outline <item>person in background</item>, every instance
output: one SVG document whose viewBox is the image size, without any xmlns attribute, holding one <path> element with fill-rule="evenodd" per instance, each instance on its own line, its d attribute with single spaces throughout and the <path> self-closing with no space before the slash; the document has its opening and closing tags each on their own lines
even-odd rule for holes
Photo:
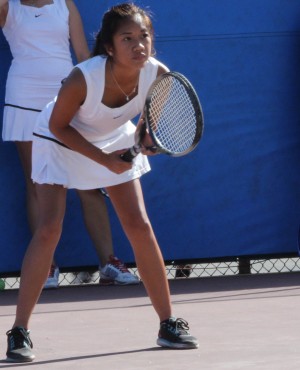
<svg viewBox="0 0 300 370">
<path fill-rule="evenodd" d="M 38 204 L 35 184 L 31 181 L 31 171 L 32 133 L 34 124 L 39 113 L 44 107 L 58 92 L 62 81 L 70 72 L 73 67 L 70 49 L 70 40 L 77 61 L 80 62 L 90 57 L 90 52 L 85 38 L 82 21 L 79 12 L 72 0 L 0 0 L 0 25 L 9 44 L 13 58 L 7 77 L 2 136 L 4 141 L 13 141 L 16 145 L 26 182 L 27 211 L 29 225 L 32 235 L 36 229 L 39 218 Z M 77 190 L 82 206 L 85 224 L 96 249 L 100 262 L 100 283 L 106 284 L 139 284 L 139 278 L 129 272 L 124 263 L 114 256 L 110 226 L 105 200 L 97 188 L 85 191 Z M 53 288 L 59 285 L 59 269 L 53 258 L 45 284 L 45 288 Z"/>
<path fill-rule="evenodd" d="M 91 192 L 91 198 L 89 202 L 82 203 L 82 209 L 85 214 L 84 220 L 85 218 L 86 227 L 92 240 L 94 246 L 96 246 L 96 252 L 100 261 L 99 272 L 99 284 L 104 286 L 107 285 L 134 285 L 140 283 L 140 279 L 129 271 L 126 265 L 120 259 L 113 255 L 113 246 L 111 230 L 106 205 L 104 204 L 99 211 L 99 197 L 101 202 L 105 202 L 105 198 L 110 198 L 104 188 L 93 191 L 85 191 L 87 197 Z M 75 277 L 71 284 L 84 284 L 93 282 L 97 279 L 98 273 L 96 272 L 92 273 L 87 271 L 82 271 L 78 273 L 75 273 Z M 98 202 L 95 202 L 95 191 L 97 195 Z M 104 216 L 106 217 L 101 217 L 100 224 L 99 222 L 100 216 Z M 88 203 L 89 208 L 86 207 Z"/>
</svg>

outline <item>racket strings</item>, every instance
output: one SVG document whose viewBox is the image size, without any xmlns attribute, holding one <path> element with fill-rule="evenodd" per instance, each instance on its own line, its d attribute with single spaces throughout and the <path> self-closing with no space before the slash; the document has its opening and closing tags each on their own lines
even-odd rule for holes
<svg viewBox="0 0 300 370">
<path fill-rule="evenodd" d="M 175 153 L 180 153 L 185 151 L 193 145 L 197 130 L 197 119 L 191 99 L 186 89 L 181 82 L 174 78 L 170 77 L 170 78 L 161 80 L 161 83 L 152 93 L 151 103 L 149 113 L 149 123 L 153 131 L 156 140 L 162 148 Z"/>
</svg>

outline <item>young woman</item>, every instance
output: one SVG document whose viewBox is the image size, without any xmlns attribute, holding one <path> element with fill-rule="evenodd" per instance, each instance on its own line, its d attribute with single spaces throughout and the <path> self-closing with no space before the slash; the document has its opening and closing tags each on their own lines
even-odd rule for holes
<svg viewBox="0 0 300 370">
<path fill-rule="evenodd" d="M 26 186 L 28 222 L 33 234 L 39 220 L 36 188 L 31 179 L 32 133 L 36 118 L 45 105 L 57 95 L 63 79 L 69 74 L 73 67 L 70 49 L 70 41 L 78 63 L 91 57 L 85 37 L 81 18 L 73 0 L 0 0 L 0 25 L 9 44 L 13 56 L 13 60 L 7 78 L 2 137 L 4 141 L 13 141 L 16 145 L 25 176 Z M 100 284 L 135 284 L 139 282 L 138 278 L 129 272 L 124 264 L 113 255 L 113 247 L 109 219 L 104 198 L 96 188 L 88 191 L 78 191 L 83 210 L 84 220 L 100 260 Z M 58 286 L 59 280 L 59 268 L 53 263 L 50 268 L 48 278 L 45 283 L 45 288 L 53 288 Z"/>
<path fill-rule="evenodd" d="M 85 189 L 106 188 L 124 230 L 132 246 L 141 278 L 160 320 L 160 326 L 157 345 L 173 348 L 198 348 L 197 339 L 190 335 L 186 320 L 173 318 L 168 283 L 163 258 L 146 211 L 139 177 L 150 170 L 147 156 L 153 153 L 145 147 L 132 163 L 125 162 L 120 157 L 134 142 L 135 126 L 129 121 L 142 111 L 148 88 L 158 75 L 167 71 L 167 67 L 152 57 L 152 48 L 153 32 L 151 20 L 145 11 L 132 4 L 125 3 L 111 8 L 103 17 L 101 30 L 98 34 L 92 58 L 76 66 L 62 87 L 56 100 L 49 103 L 40 115 L 34 130 L 32 179 L 36 183 L 40 212 L 39 223 L 27 250 L 23 263 L 16 317 L 12 330 L 8 331 L 8 345 L 7 356 L 10 361 L 32 361 L 34 357 L 28 329 L 29 320 L 47 275 L 56 246 L 60 238 L 65 209 L 67 188 Z"/>
</svg>

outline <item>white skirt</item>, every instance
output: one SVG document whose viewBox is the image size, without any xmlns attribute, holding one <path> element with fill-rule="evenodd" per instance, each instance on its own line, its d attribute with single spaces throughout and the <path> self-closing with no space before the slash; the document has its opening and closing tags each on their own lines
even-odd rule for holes
<svg viewBox="0 0 300 370">
<path fill-rule="evenodd" d="M 35 183 L 42 184 L 54 184 L 61 185 L 69 189 L 87 190 L 107 187 L 127 182 L 140 177 L 144 174 L 150 171 L 150 167 L 147 156 L 140 154 L 133 160 L 133 166 L 130 170 L 120 174 L 115 174 L 103 166 L 77 152 L 73 151 L 50 139 L 44 139 L 33 135 L 32 170 L 32 179 Z M 100 142 L 92 143 L 104 151 L 109 152 L 130 147 L 134 141 L 135 126 L 130 122 L 127 123 L 114 132 L 109 138 L 104 138 Z"/>
<path fill-rule="evenodd" d="M 33 131 L 36 121 L 39 112 L 17 108 L 9 106 L 5 106 L 3 114 L 3 124 L 2 135 L 3 141 L 32 141 L 33 139 L 32 135 Z"/>
<path fill-rule="evenodd" d="M 9 75 L 6 86 L 5 103 L 9 105 L 4 105 L 2 135 L 3 141 L 32 141 L 32 135 L 35 124 L 40 111 L 56 96 L 62 83 L 59 79 L 56 83 L 51 80 L 37 78 L 35 79 L 27 77 L 13 76 Z"/>
</svg>

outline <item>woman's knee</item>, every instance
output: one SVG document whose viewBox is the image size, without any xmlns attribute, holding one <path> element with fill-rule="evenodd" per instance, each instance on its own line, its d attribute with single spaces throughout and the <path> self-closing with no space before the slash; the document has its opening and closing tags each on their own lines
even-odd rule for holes
<svg viewBox="0 0 300 370">
<path fill-rule="evenodd" d="M 146 236 L 147 235 L 152 234 L 153 230 L 152 231 L 152 226 L 149 219 L 140 217 L 141 218 L 134 217 L 130 218 L 129 216 L 128 218 L 125 222 L 125 227 L 128 232 L 137 234 L 138 233 Z"/>
<path fill-rule="evenodd" d="M 44 223 L 40 223 L 37 228 L 35 232 L 35 235 L 39 238 L 44 241 L 55 241 L 59 239 L 62 231 L 62 223 L 57 221 L 51 221 L 53 222 Z"/>
</svg>

